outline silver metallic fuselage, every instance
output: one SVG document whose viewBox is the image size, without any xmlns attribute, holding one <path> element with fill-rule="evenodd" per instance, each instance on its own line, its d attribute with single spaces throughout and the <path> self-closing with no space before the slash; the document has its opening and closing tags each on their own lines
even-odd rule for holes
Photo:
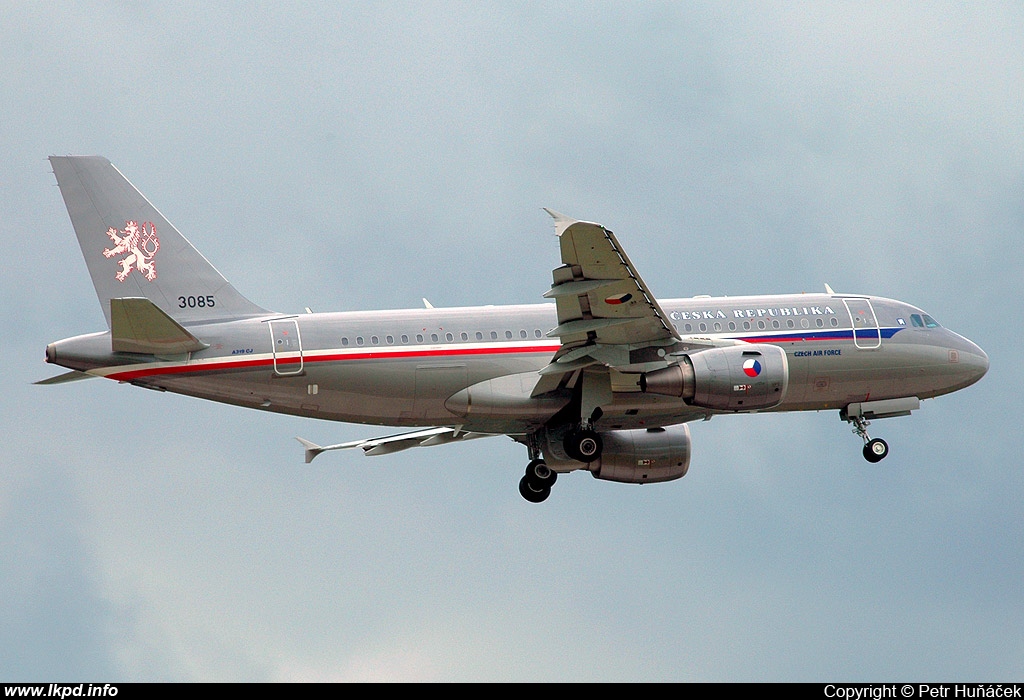
<svg viewBox="0 0 1024 700">
<path fill-rule="evenodd" d="M 138 385 L 243 406 L 328 420 L 395 426 L 457 425 L 479 432 L 521 434 L 543 424 L 570 400 L 568 391 L 530 398 L 537 371 L 546 366 L 561 344 L 545 334 L 557 324 L 554 304 L 307 314 L 185 325 L 210 347 L 187 355 L 163 358 L 112 352 L 109 331 L 68 339 L 47 346 L 47 361 L 72 369 Z M 830 294 L 801 294 L 739 297 L 703 297 L 662 301 L 662 306 L 683 340 L 670 350 L 680 352 L 703 339 L 769 343 L 785 350 L 790 378 L 785 398 L 773 411 L 840 409 L 852 403 L 909 397 L 925 399 L 955 391 L 979 380 L 988 369 L 988 358 L 977 345 L 945 328 L 916 323 L 925 312 L 902 302 L 878 297 Z M 640 392 L 636 373 L 614 371 L 612 402 L 604 407 L 601 428 L 610 430 L 658 427 L 707 417 L 717 412 L 675 398 Z M 467 388 L 501 377 L 509 399 L 476 406 Z"/>
</svg>

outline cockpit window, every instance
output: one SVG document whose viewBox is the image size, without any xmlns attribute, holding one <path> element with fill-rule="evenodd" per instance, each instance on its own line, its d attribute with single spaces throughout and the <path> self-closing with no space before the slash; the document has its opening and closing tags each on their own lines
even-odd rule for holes
<svg viewBox="0 0 1024 700">
<path fill-rule="evenodd" d="M 931 317 L 925 314 L 911 314 L 911 320 L 913 327 L 924 328 L 937 328 L 941 326 Z"/>
</svg>

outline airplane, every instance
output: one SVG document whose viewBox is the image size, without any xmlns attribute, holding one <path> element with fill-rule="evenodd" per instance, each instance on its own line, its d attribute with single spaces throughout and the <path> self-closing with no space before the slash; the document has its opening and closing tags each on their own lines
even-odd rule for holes
<svg viewBox="0 0 1024 700">
<path fill-rule="evenodd" d="M 916 306 L 879 296 L 837 293 L 825 284 L 825 293 L 656 299 L 610 229 L 550 211 L 562 257 L 542 303 L 437 309 L 424 299 L 424 308 L 292 314 L 267 311 L 240 294 L 107 159 L 99 156 L 54 156 L 49 159 L 109 328 L 48 344 L 46 361 L 71 371 L 36 383 L 53 385 L 93 376 L 260 410 L 334 421 L 411 428 L 407 432 L 325 446 L 300 438 L 307 463 L 325 451 L 358 448 L 368 457 L 489 436 L 508 436 L 528 449 L 528 465 L 518 484 L 521 496 L 533 504 L 547 499 L 559 474 L 586 469 L 597 479 L 636 484 L 666 482 L 684 477 L 691 464 L 691 422 L 731 414 L 835 410 L 863 441 L 863 457 L 874 464 L 889 454 L 888 443 L 867 433 L 871 420 L 909 415 L 923 400 L 963 389 L 984 377 L 990 360 L 978 345 L 946 328 Z"/>
</svg>

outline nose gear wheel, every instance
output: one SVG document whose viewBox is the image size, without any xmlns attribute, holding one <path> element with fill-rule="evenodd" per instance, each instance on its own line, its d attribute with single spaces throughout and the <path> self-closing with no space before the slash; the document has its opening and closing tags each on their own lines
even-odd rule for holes
<svg viewBox="0 0 1024 700">
<path fill-rule="evenodd" d="M 868 421 L 861 417 L 850 417 L 846 419 L 854 426 L 853 432 L 859 436 L 864 440 L 863 455 L 868 462 L 875 463 L 879 462 L 887 456 L 889 452 L 888 444 L 882 438 L 871 438 L 867 431 Z"/>
</svg>

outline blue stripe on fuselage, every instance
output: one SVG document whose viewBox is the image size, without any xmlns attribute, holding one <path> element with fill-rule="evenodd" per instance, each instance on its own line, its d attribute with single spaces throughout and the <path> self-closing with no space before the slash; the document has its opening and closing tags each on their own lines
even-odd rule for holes
<svg viewBox="0 0 1024 700">
<path fill-rule="evenodd" d="M 851 329 L 844 330 L 832 330 L 812 331 L 808 330 L 758 335 L 736 336 L 728 336 L 732 339 L 753 343 L 794 342 L 823 341 L 852 341 L 854 337 Z M 882 339 L 890 339 L 897 333 L 904 329 L 901 327 L 879 328 Z M 858 339 L 873 338 L 875 329 L 858 329 Z"/>
</svg>

